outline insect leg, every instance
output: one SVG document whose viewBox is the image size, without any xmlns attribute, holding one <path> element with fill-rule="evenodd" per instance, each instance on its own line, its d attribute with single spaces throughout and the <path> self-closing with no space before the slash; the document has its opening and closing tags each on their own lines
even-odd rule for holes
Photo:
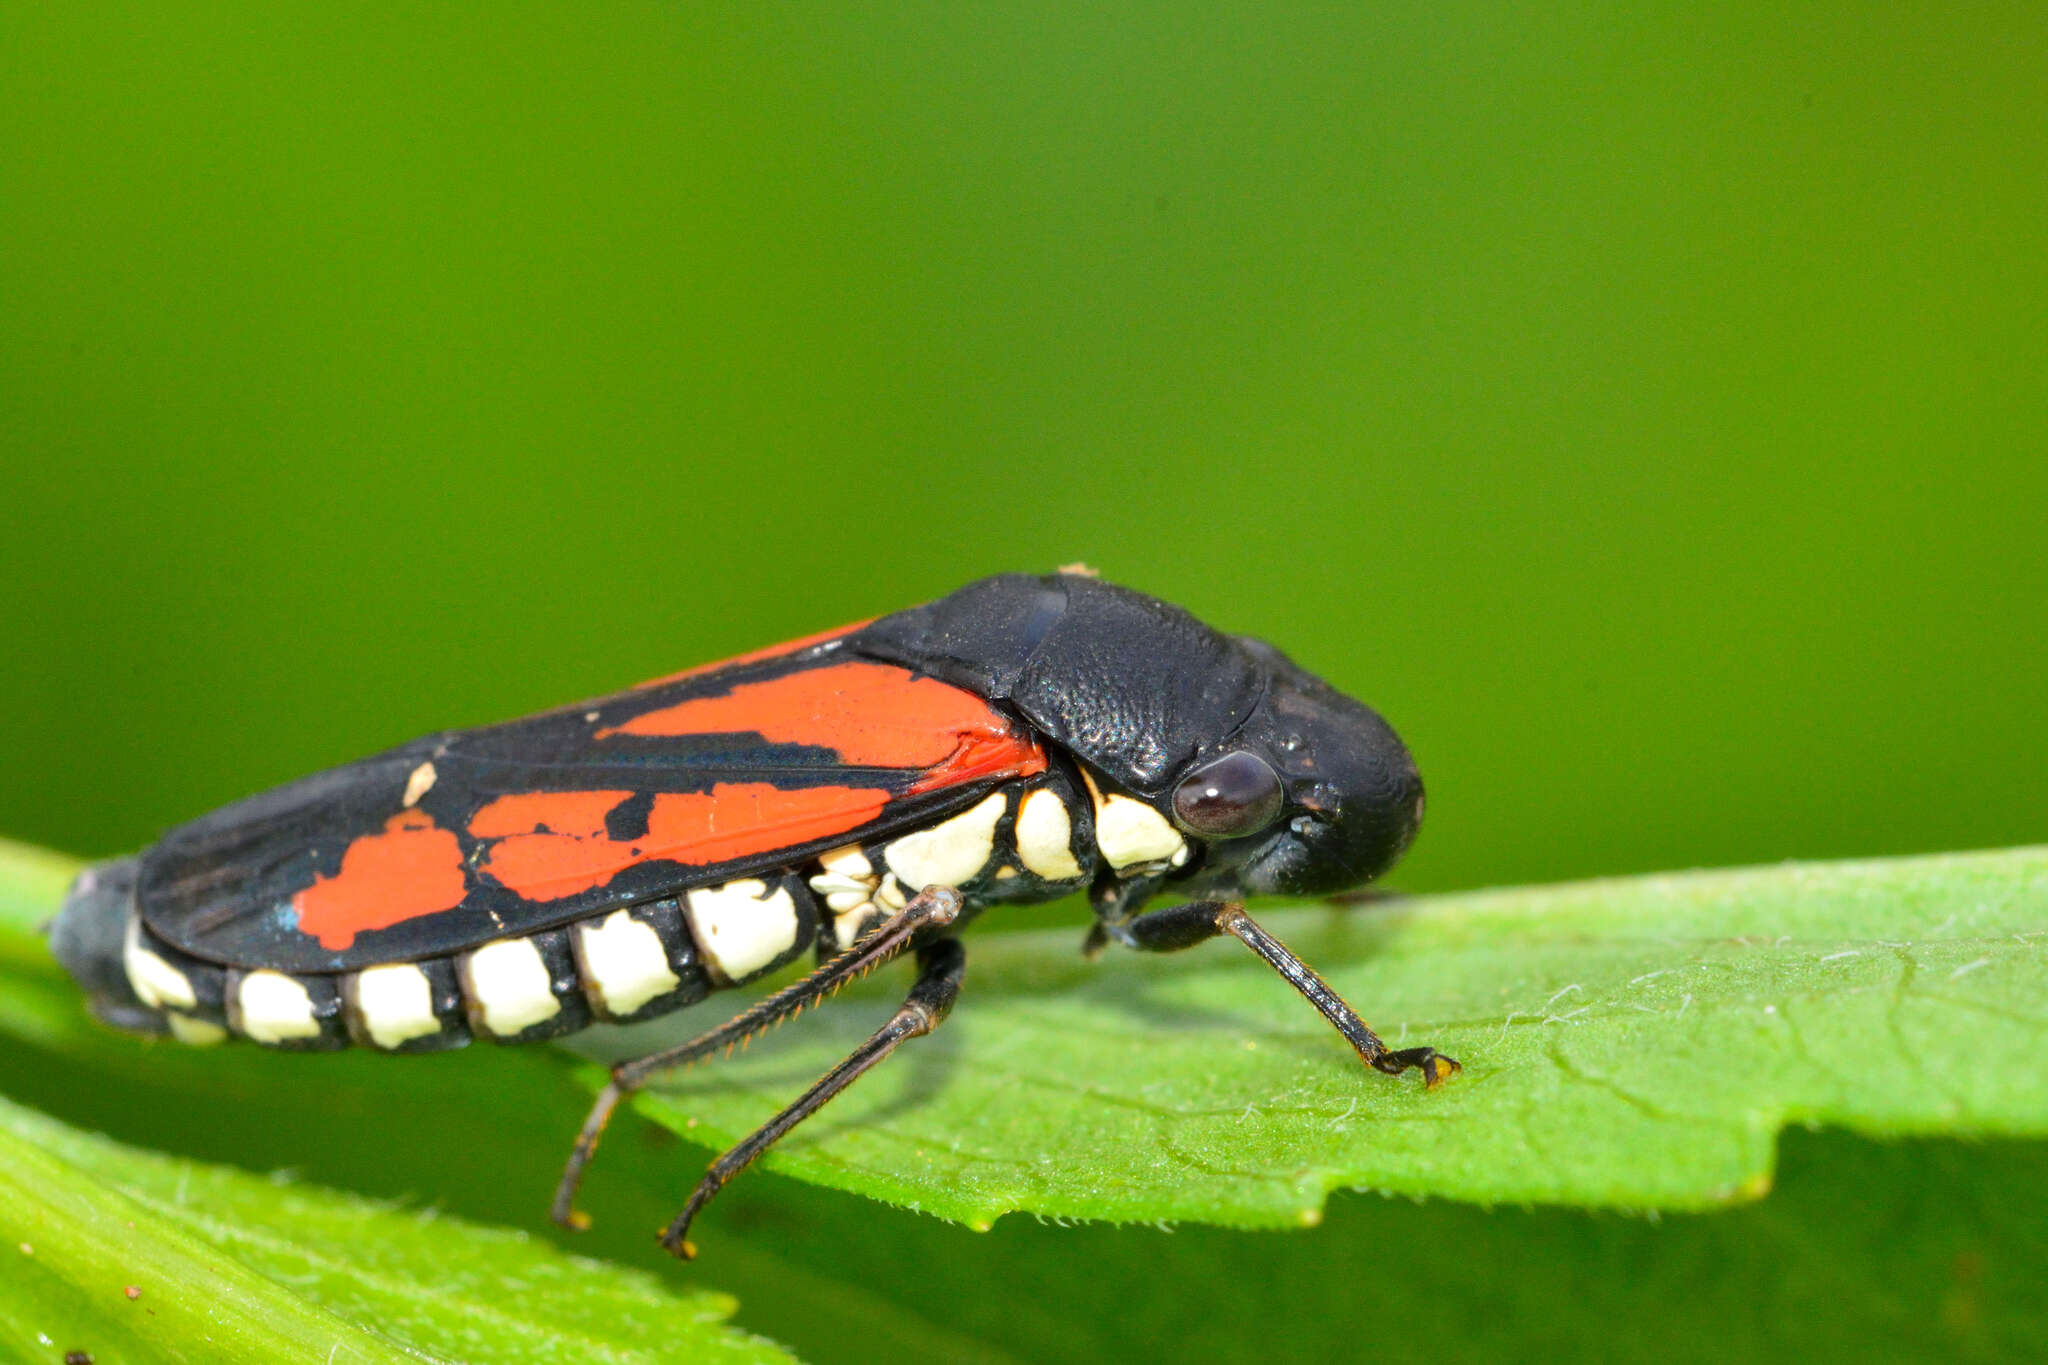
<svg viewBox="0 0 2048 1365">
<path fill-rule="evenodd" d="M 588 1219 L 574 1208 L 574 1198 L 584 1172 L 617 1105 L 656 1077 L 733 1046 L 792 1017 L 901 954 L 924 928 L 949 926 L 957 919 L 963 902 L 953 888 L 934 886 L 924 890 L 844 953 L 793 984 L 760 1001 L 722 1025 L 683 1044 L 613 1065 L 610 1080 L 593 1104 L 570 1155 L 551 1207 L 551 1218 L 562 1227 L 577 1229 L 587 1226 Z"/>
<path fill-rule="evenodd" d="M 894 1051 L 902 1042 L 931 1032 L 949 1014 L 958 996 L 965 965 L 964 949 L 955 938 L 933 940 L 917 950 L 920 974 L 905 1002 L 893 1018 L 777 1116 L 720 1157 L 711 1166 L 690 1197 L 683 1211 L 660 1236 L 661 1246 L 683 1259 L 694 1259 L 696 1249 L 686 1238 L 691 1222 L 716 1193 L 766 1149 Z"/>
<path fill-rule="evenodd" d="M 1105 935 L 1136 949 L 1158 952 L 1178 951 L 1225 933 L 1237 938 L 1268 963 L 1299 992 L 1345 1037 L 1368 1065 L 1389 1075 L 1411 1068 L 1419 1069 L 1431 1089 L 1461 1069 L 1459 1062 L 1426 1046 L 1392 1051 L 1325 980 L 1246 914 L 1242 906 L 1233 902 L 1192 902 L 1141 914 L 1119 924 L 1101 926 Z"/>
</svg>

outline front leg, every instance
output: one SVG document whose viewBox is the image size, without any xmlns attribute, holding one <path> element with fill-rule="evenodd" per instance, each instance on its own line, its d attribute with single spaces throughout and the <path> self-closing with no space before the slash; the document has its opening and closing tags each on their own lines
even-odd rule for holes
<svg viewBox="0 0 2048 1365">
<path fill-rule="evenodd" d="M 1143 913 L 1123 921 L 1098 923 L 1090 933 L 1088 947 L 1097 948 L 1110 939 L 1145 952 L 1177 952 L 1223 934 L 1234 936 L 1254 951 L 1313 1004 L 1375 1070 L 1394 1075 L 1412 1067 L 1421 1071 L 1426 1086 L 1433 1088 L 1462 1069 L 1457 1061 L 1426 1046 L 1392 1051 L 1324 979 L 1248 916 L 1239 902 L 1200 901 Z"/>
</svg>

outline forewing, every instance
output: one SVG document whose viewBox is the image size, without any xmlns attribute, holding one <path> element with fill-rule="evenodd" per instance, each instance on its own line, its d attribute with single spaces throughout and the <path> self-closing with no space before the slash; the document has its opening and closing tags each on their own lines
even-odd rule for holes
<svg viewBox="0 0 2048 1365">
<path fill-rule="evenodd" d="M 301 972 L 340 971 L 454 951 L 652 898 L 788 865 L 821 850 L 906 829 L 973 804 L 996 782 L 1042 770 L 1046 759 L 1031 733 L 977 695 L 895 665 L 851 656 L 834 637 L 675 676 L 618 695 L 493 727 L 438 735 L 247 799 L 181 827 L 144 855 L 138 895 L 145 921 L 166 942 L 203 959 Z"/>
</svg>

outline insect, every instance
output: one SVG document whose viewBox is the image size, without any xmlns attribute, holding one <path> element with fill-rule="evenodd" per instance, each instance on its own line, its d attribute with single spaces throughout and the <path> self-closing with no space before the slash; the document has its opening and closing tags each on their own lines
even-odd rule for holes
<svg viewBox="0 0 2048 1365">
<path fill-rule="evenodd" d="M 615 1107 L 654 1078 L 771 1028 L 885 962 L 908 953 L 918 969 L 904 1005 L 842 1064 L 711 1166 L 661 1243 L 687 1259 L 692 1219 L 734 1174 L 905 1041 L 936 1029 L 958 998 L 966 956 L 957 931 L 985 908 L 1085 892 L 1096 916 L 1084 948 L 1177 951 L 1224 934 L 1242 941 L 1312 1003 L 1375 1071 L 1417 1070 L 1432 1088 L 1460 1067 L 1428 1046 L 1391 1050 L 1320 977 L 1244 912 L 1245 895 L 1330 895 L 1367 884 L 1403 854 L 1423 818 L 1423 786 L 1407 749 L 1384 720 L 1259 640 L 1217 632 L 1177 607 L 1079 572 L 989 577 L 921 606 L 510 723 L 439 733 L 240 801 L 173 830 L 151 848 L 82 873 L 52 928 L 52 949 L 110 1024 L 202 1044 L 235 1035 L 275 1048 L 422 1051 L 553 1038 L 597 1021 L 635 1023 L 767 975 L 814 949 L 817 969 L 690 1042 L 617 1064 L 578 1137 L 552 1206 L 557 1222 L 578 1227 L 575 1190 Z"/>
</svg>

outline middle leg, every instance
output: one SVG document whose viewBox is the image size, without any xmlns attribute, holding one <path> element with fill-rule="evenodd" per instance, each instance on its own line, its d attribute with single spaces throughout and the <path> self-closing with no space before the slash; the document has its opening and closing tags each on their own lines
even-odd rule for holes
<svg viewBox="0 0 2048 1365">
<path fill-rule="evenodd" d="M 789 1019 L 911 948 L 924 931 L 953 925 L 961 913 L 962 901 L 956 889 L 930 886 L 838 958 L 746 1010 L 723 1025 L 681 1045 L 615 1064 L 608 1083 L 593 1103 L 561 1177 L 551 1209 L 553 1220 L 565 1228 L 582 1229 L 588 1221 L 573 1205 L 582 1176 L 617 1106 L 654 1078 L 741 1044 L 751 1037 Z"/>
<path fill-rule="evenodd" d="M 661 1246 L 683 1259 L 694 1259 L 695 1247 L 686 1238 L 693 1219 L 719 1190 L 769 1147 L 908 1040 L 931 1032 L 947 1017 L 957 999 L 964 971 L 964 950 L 957 939 L 941 938 L 917 948 L 920 975 L 902 1006 L 886 1024 L 784 1110 L 716 1160 L 691 1195 L 683 1211 L 660 1236 Z"/>
</svg>

